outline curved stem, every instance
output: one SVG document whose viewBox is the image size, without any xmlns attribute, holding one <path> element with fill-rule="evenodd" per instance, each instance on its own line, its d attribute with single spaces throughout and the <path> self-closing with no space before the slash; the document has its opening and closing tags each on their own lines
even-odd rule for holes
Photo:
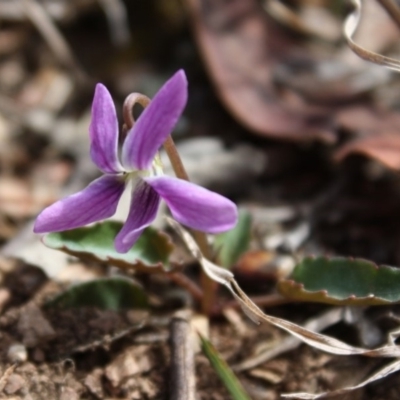
<svg viewBox="0 0 400 400">
<path fill-rule="evenodd" d="M 138 103 L 144 108 L 148 106 L 151 100 L 146 96 L 140 93 L 134 92 L 127 96 L 124 102 L 123 107 L 123 114 L 124 126 L 123 130 L 129 130 L 135 125 L 135 120 L 133 114 L 133 110 L 134 106 Z"/>
<path fill-rule="evenodd" d="M 171 135 L 169 135 L 165 141 L 163 146 L 171 162 L 175 175 L 179 178 L 188 181 L 190 180 L 186 171 L 184 167 L 181 159 L 175 145 Z"/>
<path fill-rule="evenodd" d="M 144 109 L 148 106 L 151 100 L 146 96 L 140 93 L 131 93 L 125 100 L 123 106 L 123 117 L 124 121 L 123 132 L 125 133 L 133 127 L 135 123 L 135 120 L 132 112 L 135 104 L 140 104 Z M 208 277 L 202 270 L 201 275 L 201 286 L 203 290 L 203 295 L 201 301 L 201 309 L 204 314 L 209 315 L 215 303 L 217 284 Z M 171 136 L 170 134 L 165 141 L 163 146 L 173 168 L 175 175 L 180 179 L 188 181 L 190 180 Z M 193 236 L 201 251 L 206 258 L 211 259 L 212 256 L 206 235 L 202 232 L 192 230 Z"/>
</svg>

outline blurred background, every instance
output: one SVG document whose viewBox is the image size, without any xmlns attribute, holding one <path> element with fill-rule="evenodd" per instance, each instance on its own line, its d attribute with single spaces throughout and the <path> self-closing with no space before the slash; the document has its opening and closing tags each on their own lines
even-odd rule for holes
<svg viewBox="0 0 400 400">
<path fill-rule="evenodd" d="M 378 263 L 400 265 L 400 81 L 398 73 L 362 60 L 350 50 L 343 32 L 343 23 L 353 9 L 348 1 L 302 0 L 0 0 L 0 241 L 3 272 L 15 268 L 15 257 L 41 268 L 49 278 L 64 282 L 96 275 L 93 268 L 72 263 L 66 255 L 45 248 L 32 232 L 32 221 L 41 210 L 63 196 L 80 190 L 99 174 L 89 157 L 88 130 L 92 97 L 96 82 L 103 82 L 112 93 L 119 115 L 125 96 L 135 91 L 151 97 L 176 70 L 184 68 L 189 82 L 189 102 L 174 132 L 174 138 L 192 180 L 227 196 L 252 215 L 259 241 L 266 253 L 260 260 L 246 260 L 237 271 L 246 274 L 250 264 L 258 272 L 272 260 L 279 265 L 282 255 L 340 255 L 366 258 Z M 384 1 L 363 1 L 363 14 L 353 41 L 366 49 L 400 59 L 398 14 L 390 15 Z M 3 300 L 0 287 L 0 306 L 10 300 Z M 296 389 L 287 382 L 286 391 Z M 258 289 L 250 278 L 250 288 Z M 20 298 L 30 298 L 29 290 Z M 92 393 L 93 398 L 106 398 Z"/>
</svg>

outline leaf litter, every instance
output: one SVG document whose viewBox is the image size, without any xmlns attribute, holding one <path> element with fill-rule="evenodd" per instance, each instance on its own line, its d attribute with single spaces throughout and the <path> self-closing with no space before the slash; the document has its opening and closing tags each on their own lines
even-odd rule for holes
<svg viewBox="0 0 400 400">
<path fill-rule="evenodd" d="M 369 357 L 377 357 L 400 358 L 400 348 L 392 341 L 388 345 L 375 349 L 366 349 L 353 346 L 329 336 L 318 333 L 286 320 L 274 317 L 266 314 L 255 304 L 251 300 L 242 290 L 237 283 L 232 273 L 212 263 L 203 256 L 197 245 L 188 232 L 183 229 L 180 225 L 171 219 L 169 219 L 169 223 L 178 231 L 192 255 L 199 261 L 207 275 L 215 281 L 228 288 L 231 293 L 241 305 L 242 309 L 247 316 L 257 324 L 259 324 L 263 321 L 273 325 L 282 329 L 309 345 L 320 350 L 337 355 L 361 355 Z M 385 366 L 366 380 L 355 386 L 315 395 L 307 393 L 282 394 L 283 397 L 294 398 L 315 399 L 338 395 L 350 392 L 389 375 L 400 370 L 400 361 L 397 360 Z"/>
</svg>

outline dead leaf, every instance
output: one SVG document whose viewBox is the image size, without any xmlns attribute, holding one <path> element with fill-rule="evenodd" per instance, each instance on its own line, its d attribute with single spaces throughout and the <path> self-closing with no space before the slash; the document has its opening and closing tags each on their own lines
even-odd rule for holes
<svg viewBox="0 0 400 400">
<path fill-rule="evenodd" d="M 60 391 L 61 391 L 59 399 L 62 400 L 78 400 L 80 399 L 80 395 L 79 394 L 74 388 L 68 387 L 62 387 Z"/>
<path fill-rule="evenodd" d="M 226 106 L 239 121 L 248 128 L 261 135 L 294 140 L 306 141 L 317 139 L 327 142 L 335 142 L 335 136 L 329 124 L 327 112 L 305 104 L 297 97 L 291 97 L 292 105 L 280 100 L 277 90 L 272 85 L 273 67 L 284 58 L 292 47 L 291 42 L 288 38 L 263 11 L 261 5 L 255 0 L 242 1 L 238 0 L 225 1 L 197 0 L 187 0 L 195 34 L 206 63 L 219 95 Z"/>
<path fill-rule="evenodd" d="M 148 354 L 149 346 L 145 345 L 138 346 L 133 346 L 125 350 L 110 364 L 106 367 L 105 372 L 106 377 L 109 379 L 113 387 L 118 387 L 122 381 L 134 375 L 148 371 L 151 369 L 152 365 Z"/>
<path fill-rule="evenodd" d="M 373 135 L 351 141 L 347 143 L 343 146 L 335 153 L 334 158 L 337 161 L 341 161 L 348 156 L 355 153 L 361 154 L 376 160 L 388 167 L 393 169 L 400 170 L 400 130 L 399 133 L 386 134 L 380 135 Z"/>
<path fill-rule="evenodd" d="M 282 397 L 287 398 L 304 399 L 309 400 L 313 400 L 343 395 L 350 392 L 363 387 L 375 381 L 383 378 L 391 374 L 400 370 L 400 361 L 397 360 L 387 365 L 368 378 L 357 385 L 344 388 L 329 392 L 319 393 L 321 394 L 299 393 L 281 394 Z"/>
<path fill-rule="evenodd" d="M 384 110 L 368 105 L 362 104 L 356 106 L 346 107 L 338 111 L 336 118 L 337 123 L 343 128 L 349 131 L 363 132 L 364 135 L 371 133 L 391 133 L 400 131 L 400 113 L 392 111 Z"/>
<path fill-rule="evenodd" d="M 338 149 L 334 154 L 334 160 L 340 162 L 351 154 L 360 154 L 378 161 L 389 168 L 396 169 L 400 169 L 400 113 L 395 111 L 385 110 L 373 106 L 359 105 L 358 106 L 348 107 L 339 111 L 336 116 L 337 122 L 341 127 L 359 136 L 352 141 L 347 142 Z"/>
<path fill-rule="evenodd" d="M 273 345 L 261 352 L 248 358 L 233 366 L 233 371 L 243 371 L 251 369 L 271 360 L 277 361 L 276 358 L 283 353 L 290 351 L 296 348 L 301 344 L 301 340 L 292 336 L 286 336 L 284 339 L 277 343 L 273 343 Z M 331 308 L 322 314 L 315 317 L 311 318 L 304 323 L 304 327 L 313 331 L 319 332 L 339 322 L 343 319 L 343 312 L 341 308 L 337 307 L 335 308 Z"/>
<path fill-rule="evenodd" d="M 84 384 L 89 390 L 92 394 L 98 398 L 102 398 L 104 397 L 104 393 L 102 383 L 103 373 L 103 369 L 99 368 L 95 368 L 94 370 L 87 375 L 83 382 Z"/>
<path fill-rule="evenodd" d="M 15 373 L 8 377 L 7 384 L 5 385 L 4 392 L 10 395 L 17 393 L 26 383 L 24 378 L 20 375 Z"/>
</svg>

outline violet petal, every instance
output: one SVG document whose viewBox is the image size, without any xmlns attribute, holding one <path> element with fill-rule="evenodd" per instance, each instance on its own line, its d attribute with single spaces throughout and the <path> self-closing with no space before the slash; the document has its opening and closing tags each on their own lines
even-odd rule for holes
<svg viewBox="0 0 400 400">
<path fill-rule="evenodd" d="M 187 98 L 187 80 L 183 70 L 179 70 L 175 75 L 166 82 L 154 97 L 150 103 L 142 113 L 133 127 L 128 133 L 122 148 L 122 164 L 127 170 L 138 169 L 144 170 L 149 168 L 158 150 L 171 132 L 178 120 L 186 104 Z"/>
<path fill-rule="evenodd" d="M 166 176 L 145 178 L 146 182 L 162 197 L 169 207 L 174 218 L 179 222 L 191 228 L 209 233 L 218 233 L 229 230 L 234 227 L 237 221 L 238 214 L 236 205 L 228 199 L 216 193 L 192 183 L 179 179 Z"/>
<path fill-rule="evenodd" d="M 115 107 L 111 95 L 105 86 L 101 84 L 97 84 L 92 105 L 92 115 L 89 130 L 91 142 L 90 154 L 93 161 L 102 172 L 107 173 L 115 173 L 122 172 L 123 169 L 118 159 L 118 122 Z"/>
<path fill-rule="evenodd" d="M 83 190 L 75 194 L 69 196 L 59 201 L 48 207 L 40 213 L 35 222 L 34 229 L 34 233 L 42 233 L 55 232 L 73 229 L 97 221 L 111 217 L 115 213 L 119 199 L 123 192 L 125 185 L 119 176 L 111 175 L 104 175 L 91 183 Z"/>
<path fill-rule="evenodd" d="M 115 238 L 115 247 L 118 252 L 125 253 L 133 246 L 145 228 L 149 226 L 152 223 L 156 216 L 160 201 L 159 195 L 145 181 L 140 180 L 133 191 L 129 214 L 124 226 Z"/>
</svg>

